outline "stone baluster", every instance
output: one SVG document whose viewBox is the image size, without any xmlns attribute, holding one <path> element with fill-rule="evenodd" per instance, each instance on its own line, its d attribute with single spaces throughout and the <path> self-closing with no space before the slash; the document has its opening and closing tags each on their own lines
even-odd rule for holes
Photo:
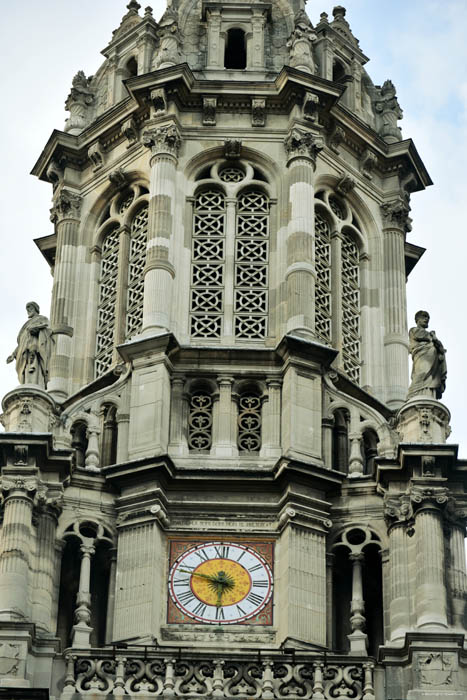
<svg viewBox="0 0 467 700">
<path fill-rule="evenodd" d="M 439 500 L 431 495 L 432 494 L 412 494 L 412 500 L 420 504 L 415 514 L 416 556 L 416 593 L 415 600 L 417 620 L 417 628 L 429 631 L 435 631 L 447 628 L 447 594 L 445 584 L 445 564 L 443 518 L 440 508 L 441 502 L 446 500 L 445 496 L 440 496 Z"/>
<path fill-rule="evenodd" d="M 312 700 L 325 700 L 324 690 L 323 677 L 324 664 L 317 662 L 313 663 L 314 672 L 314 676 L 313 691 Z"/>
<path fill-rule="evenodd" d="M 99 445 L 100 427 L 97 421 L 97 416 L 95 420 L 89 422 L 86 433 L 88 441 L 88 444 L 85 455 L 85 468 L 94 471 L 99 471 L 100 460 Z"/>
<path fill-rule="evenodd" d="M 74 695 L 76 690 L 75 685 L 76 681 L 75 676 L 75 664 L 77 657 L 71 654 L 67 654 L 65 658 L 66 666 L 66 671 L 64 681 L 64 686 L 61 697 L 63 698 L 70 697 Z"/>
<path fill-rule="evenodd" d="M 2 488 L 5 493 L 2 534 L 0 542 L 0 621 L 13 621 L 29 617 L 29 587 L 32 532 L 32 521 L 33 499 L 37 484 L 36 479 L 8 478 L 4 477 L 2 481 Z"/>
<path fill-rule="evenodd" d="M 175 659 L 165 659 L 166 668 L 165 671 L 164 687 L 162 697 L 167 698 L 171 698 L 175 695 L 174 691 L 175 683 L 175 668 L 174 670 L 175 663 Z"/>
<path fill-rule="evenodd" d="M 410 611 L 407 548 L 408 526 L 411 521 L 412 514 L 411 504 L 406 501 L 397 498 L 386 501 L 384 514 L 388 523 L 390 578 L 390 594 L 389 613 L 390 635 L 391 641 L 401 641 L 405 639 L 405 634 L 410 628 Z"/>
<path fill-rule="evenodd" d="M 349 478 L 354 478 L 364 476 L 364 467 L 361 446 L 362 440 L 362 436 L 360 432 L 354 432 L 349 435 L 350 445 L 349 470 Z"/>
<path fill-rule="evenodd" d="M 348 636 L 350 643 L 350 654 L 363 655 L 367 655 L 367 636 L 363 631 L 365 627 L 366 620 L 364 615 L 365 607 L 363 596 L 362 567 L 364 559 L 364 553 L 350 553 L 349 558 L 352 564 L 352 588 L 351 611 L 350 621 L 352 632 Z"/>
<path fill-rule="evenodd" d="M 175 272 L 171 259 L 174 232 L 173 225 L 177 156 L 181 141 L 178 129 L 173 125 L 150 129 L 143 133 L 143 144 L 151 149 L 150 164 L 150 196 L 148 218 L 148 235 L 146 265 L 144 275 L 143 335 L 151 335 L 163 329 L 168 330 L 170 325 L 172 290 Z"/>
<path fill-rule="evenodd" d="M 81 197 L 69 189 L 61 189 L 54 200 L 54 204 L 51 210 L 51 220 L 55 225 L 57 240 L 57 253 L 55 265 L 51 307 L 51 326 L 55 341 L 51 356 L 47 389 L 54 399 L 62 401 L 69 395 L 70 363 L 73 349 L 72 345 L 73 325 L 73 307 L 75 300 L 75 272 L 77 253 L 81 205 Z"/>
<path fill-rule="evenodd" d="M 114 697 L 120 697 L 125 696 L 125 666 L 127 661 L 126 657 L 119 657 L 116 661 L 115 681 L 114 685 L 113 694 Z"/>
<path fill-rule="evenodd" d="M 73 626 L 72 643 L 72 648 L 90 648 L 90 637 L 92 630 L 90 625 L 91 619 L 91 612 L 90 605 L 91 601 L 90 588 L 91 562 L 95 549 L 93 545 L 89 543 L 82 543 L 80 549 L 82 557 L 81 561 L 79 587 L 77 595 L 77 607 L 75 611 L 76 624 Z"/>
<path fill-rule="evenodd" d="M 362 700 L 375 700 L 375 696 L 373 676 L 374 664 L 369 662 L 363 664 L 364 675 L 364 679 L 363 694 Z"/>
<path fill-rule="evenodd" d="M 323 146 L 322 139 L 309 132 L 293 127 L 285 139 L 285 148 L 287 152 L 287 160 L 289 195 L 289 216 L 286 245 L 287 267 L 285 275 L 287 299 L 287 331 L 299 330 L 313 337 L 315 325 L 315 315 L 314 306 L 316 273 L 314 265 L 314 174 L 318 155 Z"/>
<path fill-rule="evenodd" d="M 238 450 L 236 444 L 236 436 L 233 429 L 234 421 L 231 419 L 234 411 L 234 406 L 232 394 L 232 387 L 234 380 L 232 377 L 218 377 L 219 394 L 218 399 L 214 405 L 214 410 L 216 414 L 214 423 L 216 427 L 214 438 L 214 454 L 220 457 L 222 456 L 227 457 L 238 455 Z"/>
<path fill-rule="evenodd" d="M 36 573 L 34 578 L 33 595 L 32 618 L 38 627 L 44 632 L 51 634 L 55 633 L 54 624 L 54 588 L 57 568 L 56 545 L 55 536 L 60 508 L 57 503 L 46 503 L 39 507 L 37 515 L 37 556 Z"/>
<path fill-rule="evenodd" d="M 224 660 L 216 660 L 213 675 L 213 685 L 212 696 L 216 698 L 224 697 L 223 684 L 223 672 Z"/>
<path fill-rule="evenodd" d="M 450 582 L 452 602 L 452 615 L 453 625 L 462 631 L 466 629 L 466 610 L 467 588 L 466 562 L 465 545 L 465 523 L 456 522 L 452 523 L 449 535 L 450 557 Z"/>
<path fill-rule="evenodd" d="M 385 332 L 384 338 L 386 377 L 386 402 L 392 408 L 399 408 L 406 399 L 408 388 L 408 340 L 406 294 L 405 251 L 405 235 L 408 225 L 408 206 L 401 200 L 385 203 L 382 207 L 385 272 L 384 294 Z"/>
<path fill-rule="evenodd" d="M 280 456 L 281 452 L 281 381 L 277 379 L 268 379 L 266 381 L 268 397 L 263 406 L 263 444 L 261 450 L 261 456 L 268 457 Z"/>
</svg>

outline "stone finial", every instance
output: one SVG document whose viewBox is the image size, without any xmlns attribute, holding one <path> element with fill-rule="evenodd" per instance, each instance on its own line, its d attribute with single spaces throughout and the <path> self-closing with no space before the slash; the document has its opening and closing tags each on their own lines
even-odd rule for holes
<svg viewBox="0 0 467 700">
<path fill-rule="evenodd" d="M 79 71 L 74 77 L 72 83 L 72 87 L 65 103 L 65 107 L 70 113 L 70 117 L 66 120 L 65 127 L 65 131 L 75 135 L 79 135 L 90 122 L 90 116 L 89 109 L 94 101 L 94 93 L 90 86 L 91 82 L 91 78 L 87 78 L 83 71 Z"/>
<path fill-rule="evenodd" d="M 376 86 L 374 90 L 373 102 L 376 115 L 376 123 L 377 131 L 386 143 L 395 143 L 402 140 L 402 133 L 400 127 L 396 124 L 403 116 L 403 112 L 397 100 L 395 85 L 390 80 L 386 80 L 382 87 Z"/>
<path fill-rule="evenodd" d="M 409 330 L 409 350 L 412 356 L 413 366 L 412 365 L 411 383 L 408 393 L 408 399 L 417 396 L 421 396 L 440 399 L 445 389 L 447 373 L 446 358 L 446 350 L 434 331 L 428 331 L 430 317 L 427 311 L 419 310 L 415 315 L 416 326 Z"/>
<path fill-rule="evenodd" d="M 326 23 L 330 23 L 328 21 L 328 13 L 324 12 L 323 11 L 320 15 L 320 22 Z"/>
<path fill-rule="evenodd" d="M 345 7 L 338 5 L 340 6 L 335 6 L 332 11 L 333 16 L 335 19 L 344 18 L 346 14 L 346 8 L 343 8 Z"/>
<path fill-rule="evenodd" d="M 131 0 L 126 7 L 129 11 L 138 12 L 141 7 L 141 5 L 135 0 Z"/>
<path fill-rule="evenodd" d="M 315 65 L 312 50 L 312 45 L 317 37 L 312 24 L 308 16 L 304 10 L 301 10 L 295 15 L 294 28 L 287 42 L 287 47 L 289 50 L 289 65 L 305 72 L 311 73 L 315 73 Z"/>
<path fill-rule="evenodd" d="M 144 13 L 144 17 L 147 18 L 152 18 L 153 16 L 153 9 L 151 6 L 147 6 L 145 9 Z"/>
<path fill-rule="evenodd" d="M 47 317 L 40 315 L 40 309 L 38 304 L 33 301 L 26 304 L 28 319 L 20 329 L 17 339 L 17 346 L 7 359 L 7 364 L 16 359 L 16 369 L 20 384 L 32 384 L 45 389 L 47 387 L 50 358 L 52 347 L 52 334 Z"/>
</svg>

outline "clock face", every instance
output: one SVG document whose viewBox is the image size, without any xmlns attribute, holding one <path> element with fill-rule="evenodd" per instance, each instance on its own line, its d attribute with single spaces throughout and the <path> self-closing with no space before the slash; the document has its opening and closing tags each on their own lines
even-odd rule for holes
<svg viewBox="0 0 467 700">
<path fill-rule="evenodd" d="M 245 544 L 228 542 L 206 542 L 195 545 L 181 554 L 172 565 L 169 575 L 169 592 L 171 599 L 182 614 L 197 622 L 208 624 L 238 624 L 255 617 L 262 611 L 271 599 L 273 583 L 271 569 L 263 557 L 253 548 Z"/>
</svg>

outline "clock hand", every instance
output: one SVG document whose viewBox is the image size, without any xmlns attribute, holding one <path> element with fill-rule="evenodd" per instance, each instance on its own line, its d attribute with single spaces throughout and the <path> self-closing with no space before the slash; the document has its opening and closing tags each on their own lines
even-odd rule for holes
<svg viewBox="0 0 467 700">
<path fill-rule="evenodd" d="M 213 576 L 208 575 L 200 573 L 190 571 L 181 569 L 178 570 L 182 572 L 183 573 L 185 573 L 204 578 L 217 583 L 217 579 Z"/>
</svg>

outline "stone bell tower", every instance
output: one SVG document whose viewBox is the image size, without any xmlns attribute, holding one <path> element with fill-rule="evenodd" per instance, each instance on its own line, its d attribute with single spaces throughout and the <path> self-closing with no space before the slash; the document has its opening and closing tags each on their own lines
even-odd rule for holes
<svg viewBox="0 0 467 700">
<path fill-rule="evenodd" d="M 366 70 L 366 58 L 340 5 L 313 26 L 301 0 L 173 0 L 159 20 L 133 0 L 103 52 L 105 60 L 92 78 L 78 71 L 66 101 L 69 116 L 62 131 L 54 130 L 32 172 L 51 185 L 53 233 L 35 241 L 55 275 L 49 317 L 32 301 L 9 361 L 16 363 L 19 385 L 4 396 L 0 450 L 2 514 L 0 545 L 0 688 L 16 698 L 208 698 L 409 700 L 467 697 L 465 522 L 467 516 L 466 463 L 457 458 L 457 446 L 447 443 L 450 413 L 441 401 L 446 379 L 445 351 L 422 310 L 408 332 L 405 281 L 424 250 L 411 240 L 410 198 L 432 183 L 411 139 L 403 139 L 398 123 L 403 115 L 391 80 L 375 86 Z M 409 387 L 408 354 L 414 366 Z"/>
</svg>

